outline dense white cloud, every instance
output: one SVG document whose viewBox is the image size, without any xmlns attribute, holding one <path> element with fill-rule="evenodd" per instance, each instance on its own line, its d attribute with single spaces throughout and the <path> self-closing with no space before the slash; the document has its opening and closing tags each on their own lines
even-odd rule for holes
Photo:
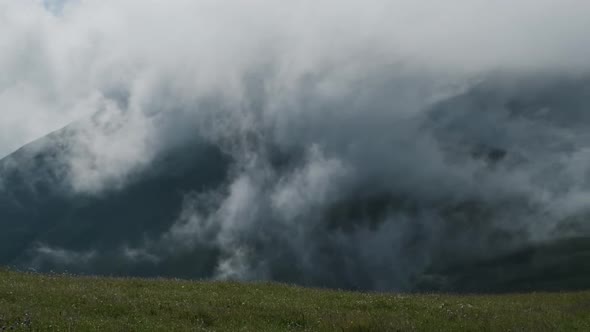
<svg viewBox="0 0 590 332">
<path fill-rule="evenodd" d="M 91 0 L 66 2 L 62 10 L 63 1 L 1 0 L 0 5 L 0 63 L 1 155 L 52 130 L 97 111 L 96 98 L 107 98 L 113 90 L 129 94 L 134 107 L 164 110 L 172 106 L 163 101 L 153 102 L 154 84 L 169 90 L 170 97 L 188 104 L 199 96 L 214 92 L 239 101 L 244 76 L 256 70 L 276 70 L 279 93 L 307 74 L 332 71 L 323 87 L 328 90 L 335 89 L 373 68 L 383 65 L 402 64 L 455 73 L 476 73 L 491 69 L 587 69 L 590 52 L 587 15 L 590 4 L 578 0 L 556 1 L 455 1 L 451 3 L 432 1 L 368 1 L 362 2 L 318 1 L 279 2 L 260 0 L 246 2 L 232 1 L 185 1 Z"/>
</svg>

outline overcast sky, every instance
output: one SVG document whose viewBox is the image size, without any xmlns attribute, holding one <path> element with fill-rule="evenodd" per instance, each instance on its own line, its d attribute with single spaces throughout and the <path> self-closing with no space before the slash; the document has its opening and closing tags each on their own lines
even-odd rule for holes
<svg viewBox="0 0 590 332">
<path fill-rule="evenodd" d="M 253 69 L 272 62 L 286 75 L 295 76 L 314 71 L 322 65 L 343 66 L 343 76 L 354 76 L 370 63 L 407 63 L 426 68 L 469 76 L 496 69 L 582 70 L 588 67 L 590 56 L 590 2 L 583 0 L 526 0 L 518 1 L 460 0 L 449 2 L 420 0 L 416 1 L 385 0 L 355 1 L 292 1 L 170 0 L 166 1 L 114 0 L 71 0 L 63 4 L 64 0 L 0 0 L 0 156 L 71 122 L 94 113 L 104 105 L 105 95 L 114 91 L 135 91 L 137 98 L 150 87 L 174 76 L 184 95 L 202 95 L 217 89 L 226 89 L 228 94 L 236 93 L 235 80 Z M 137 107 L 146 107 L 139 101 Z"/>
</svg>

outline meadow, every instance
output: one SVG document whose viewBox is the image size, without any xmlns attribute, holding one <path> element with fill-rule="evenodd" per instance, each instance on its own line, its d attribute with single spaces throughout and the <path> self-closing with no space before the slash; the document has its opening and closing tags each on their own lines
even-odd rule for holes
<svg viewBox="0 0 590 332">
<path fill-rule="evenodd" d="M 367 293 L 307 288 L 274 283 L 253 283 L 69 276 L 65 275 L 24 273 L 0 268 L 0 331 L 590 331 L 590 291 L 577 292 L 480 295 Z"/>
</svg>

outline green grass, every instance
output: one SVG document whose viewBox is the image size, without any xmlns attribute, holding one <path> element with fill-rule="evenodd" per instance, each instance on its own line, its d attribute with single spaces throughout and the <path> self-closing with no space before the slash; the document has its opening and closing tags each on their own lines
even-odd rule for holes
<svg viewBox="0 0 590 332">
<path fill-rule="evenodd" d="M 513 294 L 507 295 L 405 295 L 349 292 L 312 289 L 269 283 L 199 282 L 164 280 L 125 279 L 28 274 L 0 269 L 0 330 L 65 331 L 410 331 L 415 330 L 446 331 L 590 331 L 590 292 Z"/>
</svg>

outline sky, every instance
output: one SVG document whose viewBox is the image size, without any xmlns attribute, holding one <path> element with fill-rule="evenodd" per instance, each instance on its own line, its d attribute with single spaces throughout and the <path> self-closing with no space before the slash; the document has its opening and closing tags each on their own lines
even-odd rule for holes
<svg viewBox="0 0 590 332">
<path fill-rule="evenodd" d="M 399 64 L 432 70 L 434 79 L 449 72 L 463 81 L 486 71 L 499 69 L 520 70 L 553 69 L 577 71 L 587 68 L 590 49 L 587 31 L 590 5 L 584 0 L 498 1 L 455 1 L 451 4 L 434 1 L 390 1 L 374 0 L 362 3 L 335 1 L 303 1 L 287 4 L 261 0 L 248 1 L 141 1 L 135 0 L 113 1 L 1 0 L 0 70 L 3 74 L 0 80 L 0 155 L 5 155 L 26 143 L 76 120 L 97 112 L 107 93 L 116 89 L 130 91 L 141 90 L 175 76 L 187 95 L 205 94 L 215 89 L 222 89 L 228 94 L 239 94 L 238 78 L 257 68 L 274 66 L 284 77 L 285 84 L 328 63 L 332 66 L 341 66 L 342 80 L 362 74 L 371 66 Z"/>
</svg>

